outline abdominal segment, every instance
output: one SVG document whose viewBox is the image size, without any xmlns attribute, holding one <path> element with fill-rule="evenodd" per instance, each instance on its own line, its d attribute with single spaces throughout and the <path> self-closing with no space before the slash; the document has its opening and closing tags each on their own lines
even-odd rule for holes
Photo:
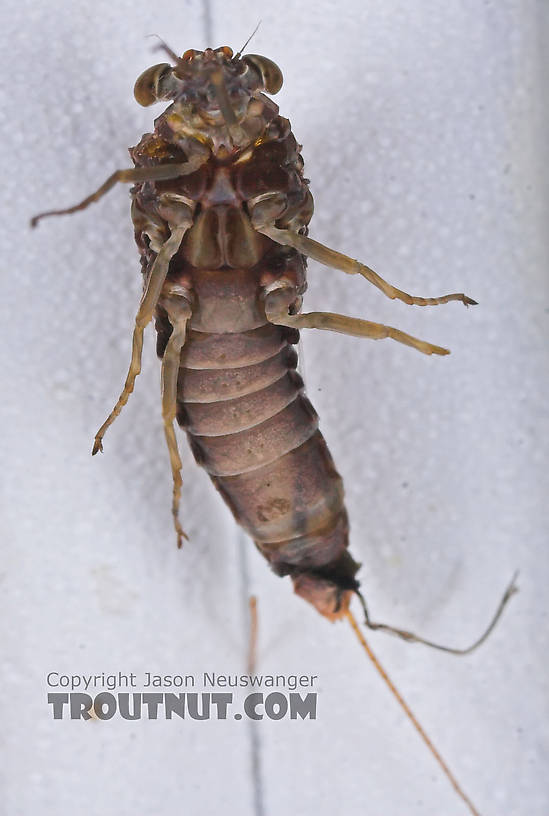
<svg viewBox="0 0 549 816">
<path fill-rule="evenodd" d="M 205 468 L 238 522 L 246 530 L 277 575 L 291 575 L 296 592 L 317 607 L 321 613 L 332 619 L 342 616 L 358 583 L 354 577 L 359 565 L 348 554 L 348 523 L 344 503 L 343 485 L 318 426 L 318 416 L 303 391 L 303 382 L 297 371 L 296 332 L 264 322 L 258 327 L 256 306 L 238 304 L 238 296 L 228 297 L 227 307 L 244 327 L 247 321 L 252 328 L 233 332 L 205 331 L 204 314 L 214 314 L 203 302 L 194 326 L 189 332 L 182 354 L 178 388 L 178 423 L 185 429 L 196 461 Z M 233 291 L 234 283 L 241 283 L 240 294 L 253 286 L 239 270 L 229 283 L 233 270 L 226 270 L 225 293 Z M 157 320 L 159 342 L 170 334 L 160 315 Z M 205 288 L 212 288 L 211 278 Z"/>
</svg>

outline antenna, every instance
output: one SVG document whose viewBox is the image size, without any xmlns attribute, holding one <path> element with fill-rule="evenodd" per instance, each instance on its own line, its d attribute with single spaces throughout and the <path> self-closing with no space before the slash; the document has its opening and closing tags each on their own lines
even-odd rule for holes
<svg viewBox="0 0 549 816">
<path fill-rule="evenodd" d="M 261 24 L 262 20 L 261 19 L 258 23 L 250 36 L 235 56 L 235 59 L 239 59 L 244 51 L 244 50 L 256 33 L 259 28 Z"/>
</svg>

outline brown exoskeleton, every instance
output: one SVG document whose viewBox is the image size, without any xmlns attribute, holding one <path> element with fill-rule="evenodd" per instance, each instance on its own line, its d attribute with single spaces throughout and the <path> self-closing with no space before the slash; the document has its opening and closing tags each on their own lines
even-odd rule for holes
<svg viewBox="0 0 549 816">
<path fill-rule="evenodd" d="M 205 468 L 234 515 L 278 575 L 290 575 L 296 592 L 330 620 L 348 617 L 365 648 L 369 649 L 348 608 L 354 594 L 361 599 L 368 626 L 457 653 L 468 652 L 486 638 L 516 586 L 510 584 L 486 633 L 469 650 L 446 649 L 400 629 L 371 622 L 355 576 L 360 567 L 348 551 L 348 526 L 342 483 L 318 426 L 317 415 L 304 393 L 294 348 L 300 329 L 314 328 L 374 339 L 391 338 L 428 355 L 446 355 L 449 351 L 388 326 L 329 312 L 300 313 L 307 257 L 346 273 L 362 275 L 388 297 L 424 307 L 456 300 L 470 306 L 476 302 L 462 293 L 430 298 L 409 295 L 388 283 L 368 267 L 307 237 L 313 206 L 299 147 L 287 121 L 267 94 L 276 94 L 283 82 L 280 70 L 270 59 L 257 55 L 234 54 L 229 47 L 186 51 L 181 58 L 165 47 L 175 64 L 162 63 L 146 70 L 135 83 L 135 97 L 142 106 L 169 100 L 170 105 L 155 121 L 155 128 L 130 151 L 135 167 L 114 172 L 97 191 L 73 207 L 42 213 L 33 218 L 33 227 L 44 216 L 71 213 L 89 206 L 118 182 L 132 182 L 132 216 L 144 279 L 144 291 L 135 321 L 131 361 L 124 388 L 113 410 L 96 434 L 92 453 L 100 452 L 104 435 L 127 401 L 140 370 L 144 328 L 154 317 L 158 336 L 157 349 L 162 362 L 162 412 L 173 477 L 172 511 L 179 545 L 185 535 L 178 517 L 181 488 L 181 466 L 173 420 L 186 430 L 196 460 Z M 391 687 L 470 810 L 476 812 L 396 690 Z"/>
</svg>

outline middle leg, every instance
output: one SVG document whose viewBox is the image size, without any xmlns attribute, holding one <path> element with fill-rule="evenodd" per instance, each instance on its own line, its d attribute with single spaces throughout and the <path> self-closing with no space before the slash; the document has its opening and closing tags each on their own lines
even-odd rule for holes
<svg viewBox="0 0 549 816">
<path fill-rule="evenodd" d="M 114 408 L 96 434 L 92 451 L 92 456 L 103 449 L 102 440 L 106 431 L 120 413 L 134 389 L 135 381 L 141 370 L 141 363 L 144 329 L 152 318 L 154 310 L 167 275 L 170 260 L 177 251 L 190 224 L 186 223 L 179 225 L 173 226 L 171 234 L 162 246 L 153 264 L 141 301 L 135 320 L 132 342 L 132 354 L 128 372 L 122 392 Z"/>
<path fill-rule="evenodd" d="M 279 244 L 293 247 L 303 254 L 326 266 L 338 269 L 348 274 L 360 274 L 385 294 L 389 299 L 398 299 L 409 305 L 417 305 L 422 306 L 443 304 L 453 300 L 460 301 L 467 306 L 478 303 L 463 293 L 456 293 L 435 297 L 424 297 L 411 295 L 395 287 L 383 279 L 373 270 L 360 262 L 330 248 L 306 236 L 288 229 L 280 229 L 270 224 L 261 223 L 261 211 L 253 221 L 255 229 Z"/>
</svg>

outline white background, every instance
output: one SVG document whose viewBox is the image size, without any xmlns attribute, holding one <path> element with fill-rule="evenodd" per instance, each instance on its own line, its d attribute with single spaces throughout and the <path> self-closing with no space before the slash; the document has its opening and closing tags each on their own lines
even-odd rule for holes
<svg viewBox="0 0 549 816">
<path fill-rule="evenodd" d="M 547 588 L 547 326 L 549 307 L 547 272 L 547 3 L 530 0 L 416 0 L 257 2 L 18 2 L 10 1 L 3 17 L 3 241 L 2 558 L 2 814 L 76 813 L 121 816 L 219 812 L 268 816 L 465 814 L 465 809 L 366 659 L 346 624 L 329 625 L 270 572 L 185 449 L 182 518 L 192 541 L 177 552 L 169 512 L 171 480 L 160 420 L 159 373 L 151 330 L 136 393 L 106 437 L 104 456 L 89 457 L 93 436 L 119 394 L 129 357 L 131 327 L 140 292 L 139 267 L 128 214 L 128 189 L 118 189 L 85 213 L 27 228 L 28 217 L 38 210 L 72 204 L 93 190 L 116 167 L 128 166 L 126 147 L 136 143 L 161 109 L 141 110 L 132 99 L 133 81 L 146 66 L 162 60 L 145 36 L 156 31 L 177 50 L 243 43 L 261 17 L 262 26 L 248 49 L 277 60 L 286 82 L 277 100 L 301 144 L 317 208 L 310 235 L 365 262 L 402 289 L 425 296 L 464 290 L 481 304 L 468 310 L 455 303 L 429 310 L 389 301 L 364 281 L 311 264 L 306 309 L 334 310 L 383 322 L 452 349 L 450 358 L 429 358 L 388 340 L 377 343 L 312 331 L 303 335 L 304 373 L 323 430 L 346 485 L 353 555 L 362 562 L 361 580 L 374 617 L 451 644 L 466 645 L 483 629 L 515 567 L 521 569 L 520 590 L 488 644 L 470 657 L 456 658 L 377 634 L 369 639 L 483 816 L 539 816 L 548 812 Z M 259 597 L 259 672 L 319 674 L 319 710 L 317 722 L 263 722 L 253 731 L 245 721 L 54 722 L 46 702 L 46 672 L 245 672 L 247 645 L 246 598 L 251 591 Z"/>
</svg>

